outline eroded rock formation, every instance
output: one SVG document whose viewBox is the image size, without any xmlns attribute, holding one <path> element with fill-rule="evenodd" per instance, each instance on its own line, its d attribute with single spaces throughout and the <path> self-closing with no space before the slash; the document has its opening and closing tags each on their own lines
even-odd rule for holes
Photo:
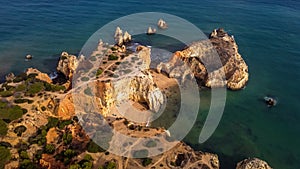
<svg viewBox="0 0 300 169">
<path fill-rule="evenodd" d="M 32 68 L 28 68 L 26 71 L 27 76 L 28 75 L 32 74 L 36 74 L 36 77 L 35 78 L 40 80 L 43 81 L 50 83 L 52 83 L 52 80 L 51 79 L 47 74 L 43 73 L 36 69 Z"/>
<path fill-rule="evenodd" d="M 147 34 L 150 35 L 155 34 L 156 33 L 156 29 L 154 28 L 148 27 Z"/>
<path fill-rule="evenodd" d="M 119 27 L 117 27 L 115 31 L 115 33 L 114 38 L 117 45 L 121 47 L 124 43 L 130 42 L 132 39 L 131 35 L 126 31 L 123 36 L 123 32 L 121 28 Z"/>
<path fill-rule="evenodd" d="M 159 20 L 157 24 L 159 28 L 163 29 L 167 29 L 168 27 L 167 23 L 162 19 L 159 19 Z"/>
<path fill-rule="evenodd" d="M 250 158 L 246 159 L 238 163 L 236 169 L 272 169 L 266 162 L 261 160 L 257 158 Z"/>
<path fill-rule="evenodd" d="M 165 63 L 160 63 L 157 67 L 157 71 L 166 71 L 169 75 L 184 75 L 191 71 L 193 76 L 196 78 L 199 84 L 209 87 L 214 87 L 227 86 L 227 88 L 234 90 L 238 90 L 244 87 L 248 80 L 248 67 L 245 62 L 241 56 L 238 52 L 238 47 L 233 37 L 228 35 L 223 29 L 219 29 L 213 31 L 210 36 L 209 40 L 205 40 L 193 43 L 187 48 L 182 51 L 176 52 L 172 57 L 169 62 Z M 187 68 L 182 68 L 183 65 L 188 66 L 190 70 L 187 70 Z"/>
<path fill-rule="evenodd" d="M 72 79 L 73 75 L 75 71 L 78 66 L 79 62 L 76 56 L 72 55 L 70 55 L 66 52 L 62 52 L 62 53 L 57 66 L 57 71 L 62 73 L 66 76 L 65 77 L 69 79 L 69 80 Z"/>
</svg>

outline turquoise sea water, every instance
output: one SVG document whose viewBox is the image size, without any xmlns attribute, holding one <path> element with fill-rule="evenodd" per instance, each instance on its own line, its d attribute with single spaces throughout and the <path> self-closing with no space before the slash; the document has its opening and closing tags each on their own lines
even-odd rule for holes
<svg viewBox="0 0 300 169">
<path fill-rule="evenodd" d="M 12 71 L 16 73 L 23 71 L 25 68 L 33 66 L 49 73 L 55 70 L 55 65 L 59 55 L 63 50 L 72 53 L 78 53 L 85 42 L 95 31 L 110 21 L 129 14 L 140 12 L 164 12 L 179 16 L 191 22 L 207 33 L 218 27 L 224 27 L 229 33 L 234 35 L 239 47 L 240 52 L 249 66 L 250 80 L 246 89 L 236 92 L 228 92 L 225 110 L 222 120 L 215 134 L 204 144 L 197 144 L 198 136 L 209 105 L 209 92 L 202 92 L 203 98 L 198 122 L 185 141 L 196 149 L 217 153 L 221 162 L 221 168 L 234 168 L 237 162 L 247 157 L 258 157 L 268 161 L 271 166 L 278 169 L 293 169 L 300 168 L 300 107 L 299 102 L 300 94 L 298 90 L 300 79 L 300 2 L 296 0 L 261 0 L 221 0 L 181 1 L 177 0 L 169 1 L 122 1 L 118 0 L 112 1 L 91 1 L 85 0 L 50 2 L 46 1 L 33 1 L 27 2 L 17 0 L 15 1 L 0 1 L 0 77 Z M 275 108 L 267 108 L 261 99 L 268 94 L 276 96 L 280 101 Z M 24 56 L 29 53 L 35 57 L 32 61 L 25 61 Z"/>
</svg>

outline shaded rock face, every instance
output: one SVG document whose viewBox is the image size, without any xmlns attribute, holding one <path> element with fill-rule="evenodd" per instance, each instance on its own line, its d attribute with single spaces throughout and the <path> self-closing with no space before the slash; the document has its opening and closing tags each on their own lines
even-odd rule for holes
<svg viewBox="0 0 300 169">
<path fill-rule="evenodd" d="M 51 79 L 47 74 L 43 73 L 36 69 L 32 68 L 28 68 L 26 71 L 27 76 L 31 74 L 37 74 L 36 78 L 42 81 L 44 81 L 48 83 L 52 83 L 52 80 Z"/>
<path fill-rule="evenodd" d="M 266 162 L 256 158 L 248 158 L 250 159 L 246 159 L 238 163 L 236 169 L 272 169 Z"/>
<path fill-rule="evenodd" d="M 199 84 L 204 86 L 211 87 L 218 87 L 227 86 L 227 88 L 234 90 L 238 90 L 244 87 L 248 80 L 248 67 L 245 62 L 241 56 L 238 52 L 238 48 L 236 43 L 233 37 L 228 35 L 223 29 L 219 29 L 213 31 L 210 36 L 209 40 L 200 41 L 192 44 L 187 48 L 182 51 L 175 52 L 168 63 L 160 63 L 157 67 L 157 71 L 164 71 L 170 75 L 182 73 L 180 74 L 185 75 L 189 71 L 185 68 L 179 68 L 183 65 L 187 65 Z M 182 69 L 182 71 L 178 70 Z"/>
<path fill-rule="evenodd" d="M 67 79 L 72 79 L 74 73 L 78 66 L 79 62 L 76 56 L 72 55 L 70 55 L 66 52 L 62 52 L 62 53 L 57 66 L 57 71 L 62 73 L 63 74 L 64 74 Z"/>
</svg>

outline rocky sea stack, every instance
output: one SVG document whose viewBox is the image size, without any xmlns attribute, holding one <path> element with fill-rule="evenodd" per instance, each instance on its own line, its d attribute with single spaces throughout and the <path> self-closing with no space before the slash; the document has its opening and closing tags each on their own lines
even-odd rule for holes
<svg viewBox="0 0 300 169">
<path fill-rule="evenodd" d="M 247 85 L 249 75 L 248 72 L 248 67 L 244 60 L 238 52 L 238 47 L 233 37 L 228 35 L 223 29 L 219 29 L 213 31 L 210 35 L 209 39 L 193 43 L 184 50 L 175 52 L 175 53 L 169 61 L 168 63 L 162 63 L 157 66 L 158 71 L 166 71 L 169 75 L 176 74 L 191 74 L 195 77 L 199 84 L 208 87 L 218 87 L 227 86 L 227 88 L 233 90 L 237 90 L 241 89 Z M 191 71 L 178 73 L 181 69 L 178 68 L 178 64 L 182 61 L 188 65 L 191 69 L 184 69 L 184 71 Z M 220 76 L 224 73 L 224 77 Z"/>
</svg>

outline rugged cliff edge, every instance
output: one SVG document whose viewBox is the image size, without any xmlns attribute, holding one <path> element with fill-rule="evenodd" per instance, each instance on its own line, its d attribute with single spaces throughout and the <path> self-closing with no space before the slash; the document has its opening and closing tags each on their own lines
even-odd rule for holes
<svg viewBox="0 0 300 169">
<path fill-rule="evenodd" d="M 177 51 L 167 63 L 162 63 L 157 66 L 158 71 L 164 71 L 168 73 L 171 77 L 177 74 L 183 75 L 192 73 L 197 80 L 199 84 L 205 86 L 210 87 L 214 87 L 227 86 L 227 88 L 234 90 L 238 90 L 244 88 L 248 80 L 249 75 L 248 72 L 248 67 L 245 62 L 241 56 L 238 52 L 238 47 L 233 37 L 228 35 L 223 29 L 219 29 L 213 31 L 210 35 L 209 40 L 205 40 L 193 43 L 185 49 L 181 51 Z M 189 69 L 183 68 L 184 72 L 179 72 L 183 69 L 179 69 L 184 63 L 188 65 Z"/>
<path fill-rule="evenodd" d="M 63 52 L 58 63 L 57 70 L 64 75 L 67 80 L 64 84 L 54 84 L 56 80 L 51 80 L 49 76 L 35 69 L 28 69 L 26 73 L 18 76 L 9 75 L 5 83 L 0 85 L 0 110 L 4 112 L 0 116 L 0 145 L 1 151 L 6 153 L 6 158 L 0 159 L 0 167 L 11 168 L 24 168 L 28 167 L 47 168 L 155 168 L 190 168 L 219 169 L 220 165 L 217 155 L 194 150 L 184 143 L 170 140 L 169 133 L 163 128 L 150 127 L 144 122 L 148 119 L 147 115 L 157 113 L 165 103 L 165 97 L 171 97 L 172 91 L 164 93 L 156 83 L 162 76 L 166 79 L 171 79 L 162 74 L 158 78 L 149 68 L 151 61 L 151 49 L 144 46 L 139 46 L 133 51 L 129 51 L 123 46 L 105 45 L 101 40 L 90 58 L 79 57 Z M 183 61 L 190 66 L 190 70 L 184 69 L 183 80 L 192 73 L 199 83 L 208 86 L 214 85 L 221 86 L 225 85 L 229 88 L 235 90 L 242 88 L 248 80 L 247 66 L 237 51 L 237 46 L 233 38 L 220 29 L 211 34 L 209 41 L 195 43 L 186 49 L 175 53 L 168 64 L 161 64 L 157 69 L 167 71 L 172 78 L 181 74 L 175 71 L 183 71 L 175 67 L 181 66 L 178 62 Z M 97 130 L 103 128 L 103 124 L 93 121 L 100 113 L 116 131 L 133 137 L 144 138 L 159 135 L 160 138 L 141 146 L 145 149 L 149 148 L 163 151 L 161 145 L 177 144 L 173 148 L 159 155 L 143 159 L 127 158 L 112 154 L 98 146 L 92 139 Z M 201 62 L 201 58 L 211 51 L 217 51 L 220 56 L 226 78 L 225 84 L 219 77 L 217 73 L 213 74 L 215 78 L 213 83 L 209 77 L 205 65 Z M 264 162 L 257 159 L 247 159 L 237 164 L 237 169 L 248 169 L 271 168 Z M 135 112 L 130 109 L 121 109 L 131 116 L 141 118 L 141 112 L 146 116 L 139 122 L 124 118 L 122 113 L 116 108 L 128 100 L 134 104 L 139 111 Z M 131 152 L 133 148 L 139 141 L 133 142 L 129 141 L 125 143 L 113 135 L 108 142 L 108 146 L 112 145 L 123 144 L 119 151 L 126 152 Z M 214 72 L 222 71 L 220 67 L 215 67 Z M 85 126 L 81 125 L 80 120 L 86 121 Z M 172 80 L 166 82 L 171 84 Z M 72 83 L 73 88 L 69 89 Z"/>
</svg>

